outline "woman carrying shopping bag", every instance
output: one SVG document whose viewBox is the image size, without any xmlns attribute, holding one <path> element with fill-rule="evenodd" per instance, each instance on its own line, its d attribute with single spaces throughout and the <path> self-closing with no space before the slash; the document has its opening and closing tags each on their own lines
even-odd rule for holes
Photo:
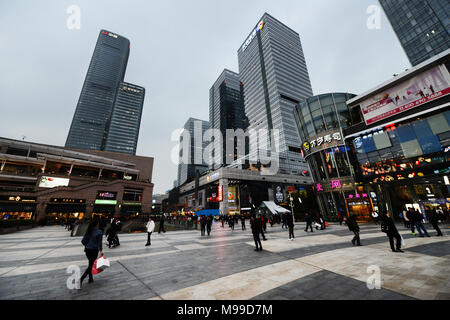
<svg viewBox="0 0 450 320">
<path fill-rule="evenodd" d="M 85 247 L 85 251 L 87 259 L 88 257 L 89 264 L 86 270 L 82 276 L 80 280 L 80 289 L 83 281 L 89 274 L 89 283 L 93 282 L 92 268 L 97 258 L 100 250 L 100 256 L 103 256 L 102 245 L 102 239 L 103 235 L 101 231 L 98 229 L 99 223 L 97 219 L 94 219 L 89 225 L 87 230 L 81 242 Z"/>
</svg>

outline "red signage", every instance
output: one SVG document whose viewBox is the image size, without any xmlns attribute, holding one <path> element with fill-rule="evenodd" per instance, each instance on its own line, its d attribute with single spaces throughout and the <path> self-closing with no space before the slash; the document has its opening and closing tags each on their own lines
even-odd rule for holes
<svg viewBox="0 0 450 320">
<path fill-rule="evenodd" d="M 371 97 L 361 103 L 361 108 L 365 121 L 367 125 L 383 120 L 392 116 L 406 111 L 447 95 L 450 94 L 450 76 L 448 71 L 445 66 L 441 65 L 433 68 L 422 73 L 393 87 L 387 89 L 381 93 Z"/>
</svg>

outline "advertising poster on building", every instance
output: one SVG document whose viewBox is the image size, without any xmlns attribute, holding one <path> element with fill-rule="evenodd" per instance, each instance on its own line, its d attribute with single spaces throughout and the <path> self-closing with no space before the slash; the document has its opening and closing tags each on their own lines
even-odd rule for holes
<svg viewBox="0 0 450 320">
<path fill-rule="evenodd" d="M 369 125 L 419 106 L 431 101 L 442 97 L 450 93 L 450 76 L 448 71 L 445 66 L 441 65 L 424 72 L 400 84 L 388 89 L 383 92 L 368 99 L 361 103 L 361 108 L 366 124 Z"/>
<path fill-rule="evenodd" d="M 50 177 L 46 176 L 42 176 L 39 185 L 40 188 L 52 188 L 62 186 L 68 186 L 70 181 L 69 179 L 61 178 Z"/>
</svg>

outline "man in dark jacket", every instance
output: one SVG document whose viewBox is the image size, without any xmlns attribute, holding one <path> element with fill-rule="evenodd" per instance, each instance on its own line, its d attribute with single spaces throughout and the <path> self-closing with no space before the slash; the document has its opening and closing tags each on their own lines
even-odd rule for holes
<svg viewBox="0 0 450 320">
<path fill-rule="evenodd" d="M 159 228 L 158 233 L 160 234 L 161 232 L 165 233 L 166 232 L 164 228 L 165 216 L 163 213 L 160 218 L 159 224 Z"/>
<path fill-rule="evenodd" d="M 382 231 L 386 233 L 389 238 L 390 246 L 392 251 L 395 252 L 399 252 L 404 253 L 401 249 L 401 244 L 402 240 L 400 235 L 391 216 L 389 210 L 386 214 L 381 217 L 382 224 L 381 225 Z M 396 241 L 396 246 L 394 246 L 394 237 Z"/>
<path fill-rule="evenodd" d="M 409 223 L 411 228 L 411 232 L 414 237 L 415 235 L 415 212 L 413 208 L 409 208 L 406 214 L 406 218 Z"/>
<path fill-rule="evenodd" d="M 287 223 L 289 231 L 289 240 L 292 241 L 293 241 L 295 237 L 294 234 L 294 223 L 293 216 L 292 214 L 288 214 L 287 217 Z"/>
<path fill-rule="evenodd" d="M 260 219 L 257 219 L 253 214 L 250 220 L 250 223 L 252 232 L 256 247 L 255 251 L 261 251 L 263 250 L 261 242 L 259 235 L 261 233 L 262 229 L 260 222 L 259 223 Z"/>
<path fill-rule="evenodd" d="M 439 219 L 438 214 L 436 210 L 437 209 L 434 209 L 429 211 L 428 219 L 433 227 L 437 232 L 437 236 L 443 236 L 443 235 L 438 225 L 438 221 Z"/>
<path fill-rule="evenodd" d="M 266 241 L 267 240 L 264 233 L 264 228 L 263 219 L 264 219 L 262 215 L 260 215 L 257 219 L 258 225 L 259 223 L 260 231 L 260 232 L 262 236 L 263 241 Z"/>
<path fill-rule="evenodd" d="M 312 223 L 313 219 L 311 215 L 312 214 L 306 213 L 306 218 L 305 216 L 306 223 L 306 227 L 304 231 L 307 232 L 308 232 L 308 226 L 311 230 L 312 233 L 313 231 Z"/>
<path fill-rule="evenodd" d="M 362 246 L 360 242 L 360 238 L 359 233 L 360 229 L 357 223 L 356 218 L 354 215 L 349 216 L 351 217 L 344 217 L 344 221 L 347 225 L 350 231 L 352 231 L 354 234 L 355 235 L 351 242 L 352 242 L 353 245 Z"/>
<path fill-rule="evenodd" d="M 246 229 L 245 220 L 245 216 L 243 215 L 241 215 L 241 222 L 242 230 L 245 231 Z"/>
<path fill-rule="evenodd" d="M 206 225 L 207 235 L 210 236 L 213 219 L 212 216 L 208 216 L 206 219 Z"/>
<path fill-rule="evenodd" d="M 424 218 L 422 214 L 418 211 L 416 210 L 414 213 L 414 222 L 415 226 L 419 232 L 419 236 L 422 237 L 423 237 L 422 230 L 428 238 L 429 237 L 430 237 L 425 227 L 422 222 L 422 221 Z"/>
</svg>

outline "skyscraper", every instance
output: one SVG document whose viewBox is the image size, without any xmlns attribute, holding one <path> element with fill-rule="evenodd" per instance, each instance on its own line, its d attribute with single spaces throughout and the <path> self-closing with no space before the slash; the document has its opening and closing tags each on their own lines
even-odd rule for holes
<svg viewBox="0 0 450 320">
<path fill-rule="evenodd" d="M 308 166 L 301 155 L 301 144 L 292 115 L 293 109 L 299 102 L 313 95 L 306 64 L 301 45 L 299 34 L 286 26 L 271 16 L 266 12 L 238 51 L 240 80 L 243 84 L 245 111 L 249 121 L 249 129 L 279 130 L 279 173 L 300 175 L 305 171 L 309 171 Z"/>
<path fill-rule="evenodd" d="M 227 146 L 227 129 L 231 129 L 235 130 L 242 129 L 244 132 L 248 125 L 248 120 L 245 113 L 243 98 L 242 86 L 239 79 L 239 75 L 232 71 L 225 69 L 210 89 L 210 94 L 209 121 L 211 128 L 218 129 L 221 131 L 223 139 L 223 146 L 222 165 L 229 164 L 233 161 L 227 164 L 226 144 Z M 228 159 L 236 160 L 238 154 L 237 145 L 234 144 L 234 137 L 232 142 L 234 146 L 233 153 L 228 156 Z M 221 164 L 216 164 L 215 168 L 219 167 Z"/>
<path fill-rule="evenodd" d="M 184 126 L 184 129 L 180 136 L 180 148 L 177 179 L 178 186 L 182 185 L 186 182 L 194 179 L 197 171 L 201 174 L 202 173 L 208 170 L 208 166 L 203 158 L 203 153 L 205 148 L 210 142 L 202 140 L 206 130 L 210 129 L 210 125 L 208 121 L 201 120 L 190 117 Z M 195 139 L 201 137 L 201 141 Z"/>
<path fill-rule="evenodd" d="M 107 151 L 131 154 L 136 155 L 137 144 L 145 95 L 145 88 L 128 83 L 123 82 L 119 85 L 114 104 L 106 142 L 104 150 Z"/>
<path fill-rule="evenodd" d="M 412 65 L 415 66 L 436 55 L 450 48 L 450 2 L 446 0 L 379 0 L 400 42 Z"/>
<path fill-rule="evenodd" d="M 66 142 L 66 147 L 71 148 L 93 150 L 103 150 L 106 142 L 108 128 L 118 85 L 124 80 L 125 73 L 129 56 L 130 44 L 129 40 L 123 37 L 105 30 L 101 30 L 97 42 L 84 83 L 75 113 Z"/>
</svg>

